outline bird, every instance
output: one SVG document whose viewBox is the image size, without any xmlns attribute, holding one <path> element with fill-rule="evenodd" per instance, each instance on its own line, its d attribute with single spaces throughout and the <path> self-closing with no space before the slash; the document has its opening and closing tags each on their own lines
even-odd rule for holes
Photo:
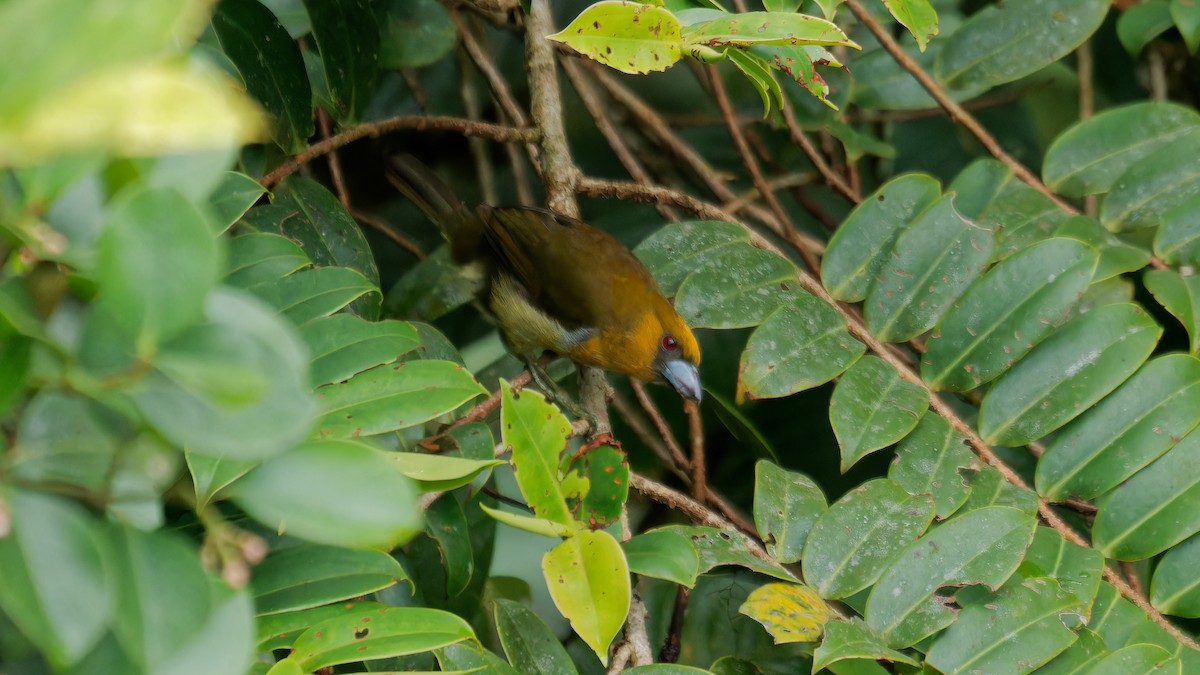
<svg viewBox="0 0 1200 675">
<path fill-rule="evenodd" d="M 388 180 L 438 226 L 448 243 L 452 261 L 468 276 L 478 280 L 477 303 L 494 322 L 508 351 L 526 363 L 536 383 L 551 397 L 561 393 L 536 362 L 544 352 L 649 382 L 666 381 L 683 397 L 698 403 L 702 397 L 699 345 L 690 327 L 667 299 L 646 267 L 631 251 L 608 232 L 584 222 L 535 207 L 500 207 L 482 204 L 470 209 L 433 171 L 412 155 L 402 154 L 390 158 Z"/>
</svg>

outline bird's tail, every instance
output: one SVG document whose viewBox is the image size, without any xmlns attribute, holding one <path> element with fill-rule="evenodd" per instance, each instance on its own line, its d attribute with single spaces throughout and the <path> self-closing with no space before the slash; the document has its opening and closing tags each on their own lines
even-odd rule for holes
<svg viewBox="0 0 1200 675">
<path fill-rule="evenodd" d="M 437 224 L 450 245 L 452 258 L 458 264 L 467 264 L 478 259 L 483 239 L 482 224 L 477 215 L 460 200 L 451 188 L 418 159 L 409 154 L 402 154 L 391 158 L 388 178 L 391 183 Z"/>
<path fill-rule="evenodd" d="M 424 212 L 431 220 L 440 225 L 446 218 L 459 211 L 464 210 L 465 206 L 448 186 L 421 161 L 409 154 L 403 154 L 391 158 L 388 179 L 396 188 Z"/>
</svg>

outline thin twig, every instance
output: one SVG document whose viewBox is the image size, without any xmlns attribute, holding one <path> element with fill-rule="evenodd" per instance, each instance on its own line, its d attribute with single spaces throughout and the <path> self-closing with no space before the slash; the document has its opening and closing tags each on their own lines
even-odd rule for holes
<svg viewBox="0 0 1200 675">
<path fill-rule="evenodd" d="M 643 384 L 638 380 L 630 378 L 631 387 L 641 407 L 657 430 L 660 438 L 669 452 L 673 465 L 682 469 L 688 468 L 690 464 L 661 413 L 650 399 Z"/>
<path fill-rule="evenodd" d="M 358 125 L 310 146 L 276 168 L 264 177 L 261 182 L 266 187 L 271 187 L 309 161 L 363 138 L 376 138 L 385 134 L 400 130 L 427 131 L 447 131 L 460 133 L 466 136 L 479 136 L 501 142 L 518 141 L 536 141 L 540 134 L 536 129 L 524 129 L 448 116 L 406 115 Z"/>
<path fill-rule="evenodd" d="M 783 115 L 791 140 L 802 150 L 829 185 L 842 194 L 855 204 L 861 202 L 861 195 L 855 190 L 838 174 L 832 170 L 824 158 L 801 128 L 795 117 L 793 105 L 788 98 L 784 96 Z"/>
<path fill-rule="evenodd" d="M 691 453 L 690 457 L 692 472 L 692 497 L 698 501 L 705 502 L 709 494 L 707 482 L 706 463 L 704 448 L 704 432 L 699 407 L 695 401 L 686 401 L 684 406 L 689 423 L 689 433 Z"/>
<path fill-rule="evenodd" d="M 345 181 L 340 162 L 336 151 L 332 151 L 327 156 L 327 162 L 336 193 L 344 208 L 349 212 L 352 208 L 348 190 Z M 316 116 L 322 139 L 328 139 L 331 135 L 331 120 L 327 111 L 322 107 L 318 107 Z"/>
<path fill-rule="evenodd" d="M 374 215 L 351 208 L 349 212 L 354 219 L 378 231 L 409 252 L 419 260 L 423 260 L 428 254 L 414 241 L 380 218 Z"/>
</svg>

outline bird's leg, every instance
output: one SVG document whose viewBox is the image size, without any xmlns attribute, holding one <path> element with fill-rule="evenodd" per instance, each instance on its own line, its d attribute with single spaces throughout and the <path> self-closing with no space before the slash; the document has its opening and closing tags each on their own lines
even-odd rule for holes
<svg viewBox="0 0 1200 675">
<path fill-rule="evenodd" d="M 574 417 L 588 421 L 594 429 L 597 423 L 594 415 L 587 411 L 553 380 L 542 366 L 538 363 L 537 359 L 530 358 L 525 361 L 534 382 L 547 398 Z"/>
</svg>

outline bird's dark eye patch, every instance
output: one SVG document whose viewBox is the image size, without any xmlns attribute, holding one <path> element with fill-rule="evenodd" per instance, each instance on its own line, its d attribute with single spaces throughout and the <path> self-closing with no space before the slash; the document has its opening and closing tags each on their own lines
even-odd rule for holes
<svg viewBox="0 0 1200 675">
<path fill-rule="evenodd" d="M 677 342 L 673 336 L 669 335 L 664 335 L 662 339 L 662 346 L 665 350 L 670 351 L 676 350 L 678 346 Z"/>
</svg>

